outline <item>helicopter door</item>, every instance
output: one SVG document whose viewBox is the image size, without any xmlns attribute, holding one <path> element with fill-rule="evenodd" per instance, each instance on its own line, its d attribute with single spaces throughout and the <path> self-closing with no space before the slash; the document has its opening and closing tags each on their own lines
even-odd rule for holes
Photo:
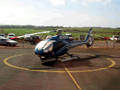
<svg viewBox="0 0 120 90">
<path fill-rule="evenodd" d="M 61 41 L 57 42 L 54 44 L 53 50 L 58 50 L 64 46 L 65 46 L 65 43 Z"/>
</svg>

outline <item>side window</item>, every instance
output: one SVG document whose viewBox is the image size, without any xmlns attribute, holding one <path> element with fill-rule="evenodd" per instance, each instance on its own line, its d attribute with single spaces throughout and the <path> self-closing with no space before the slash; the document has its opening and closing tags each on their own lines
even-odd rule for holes
<svg viewBox="0 0 120 90">
<path fill-rule="evenodd" d="M 68 39 L 70 37 L 67 35 L 62 35 L 58 38 L 61 39 Z"/>
<path fill-rule="evenodd" d="M 66 44 L 64 42 L 60 41 L 58 43 L 57 41 L 54 45 L 53 51 L 54 50 L 58 50 L 64 46 Z"/>
</svg>

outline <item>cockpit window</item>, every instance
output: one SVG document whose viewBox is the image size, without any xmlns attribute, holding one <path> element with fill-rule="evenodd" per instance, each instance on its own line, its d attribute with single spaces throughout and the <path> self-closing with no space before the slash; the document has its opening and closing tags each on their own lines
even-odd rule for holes
<svg viewBox="0 0 120 90">
<path fill-rule="evenodd" d="M 39 44 L 38 42 L 38 45 L 35 47 L 40 49 L 45 46 L 45 44 L 49 41 L 45 40 L 43 42 L 42 40 Z"/>
<path fill-rule="evenodd" d="M 52 51 L 53 49 L 53 42 L 48 41 L 43 48 L 44 52 Z"/>
<path fill-rule="evenodd" d="M 42 41 L 35 47 L 39 49 L 44 48 L 42 49 L 47 50 L 52 49 L 53 45 L 53 42 L 56 42 L 54 40 L 50 41 L 45 40 L 43 41 Z"/>
<path fill-rule="evenodd" d="M 48 48 L 50 45 L 51 47 L 52 42 L 50 42 L 48 41 L 45 45 L 43 49 Z"/>
<path fill-rule="evenodd" d="M 61 39 L 69 39 L 68 35 L 62 35 L 58 38 Z"/>
<path fill-rule="evenodd" d="M 61 41 L 57 42 L 54 44 L 53 50 L 58 50 L 64 46 L 66 46 L 64 45 L 66 44 Z"/>
</svg>

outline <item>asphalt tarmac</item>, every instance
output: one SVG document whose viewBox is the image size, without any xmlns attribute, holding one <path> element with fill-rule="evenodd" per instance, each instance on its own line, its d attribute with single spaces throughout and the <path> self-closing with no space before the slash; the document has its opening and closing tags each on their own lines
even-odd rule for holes
<svg viewBox="0 0 120 90">
<path fill-rule="evenodd" d="M 14 49 L 0 49 L 0 90 L 120 90 L 120 84 L 119 86 L 120 80 L 120 49 L 102 49 L 96 48 L 98 49 L 89 48 L 91 49 L 81 48 L 75 48 L 70 50 L 70 53 L 74 54 L 74 55 L 79 57 L 79 59 L 74 59 L 69 61 L 63 62 L 60 61 L 62 60 L 70 57 L 60 57 L 60 58 L 57 62 L 53 61 L 44 63 L 42 65 L 41 59 L 40 61 L 39 57 L 34 54 L 34 49 L 16 49 L 12 48 Z"/>
</svg>

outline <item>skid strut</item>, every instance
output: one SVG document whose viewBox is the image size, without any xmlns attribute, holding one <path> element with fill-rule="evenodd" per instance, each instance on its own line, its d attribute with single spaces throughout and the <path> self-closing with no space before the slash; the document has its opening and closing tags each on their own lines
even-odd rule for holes
<svg viewBox="0 0 120 90">
<path fill-rule="evenodd" d="M 66 54 L 70 56 L 72 59 L 73 55 L 74 54 L 69 54 L 67 51 Z"/>
<path fill-rule="evenodd" d="M 80 57 L 74 56 L 72 55 L 74 54 L 69 54 L 67 51 L 66 55 L 67 54 L 72 58 L 62 59 L 61 62 L 69 61 L 74 59 L 78 59 Z"/>
</svg>

